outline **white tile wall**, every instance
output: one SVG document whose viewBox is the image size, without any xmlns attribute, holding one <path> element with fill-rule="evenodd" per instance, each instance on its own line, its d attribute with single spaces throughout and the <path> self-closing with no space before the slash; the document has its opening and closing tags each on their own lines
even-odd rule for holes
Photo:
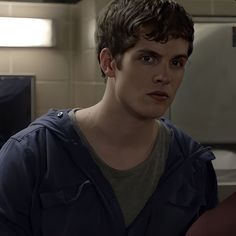
<svg viewBox="0 0 236 236">
<path fill-rule="evenodd" d="M 37 115 L 39 115 L 46 112 L 51 108 L 63 108 L 68 107 L 69 99 L 69 86 L 67 81 L 57 81 L 55 82 L 51 81 L 47 81 L 41 82 L 43 81 L 37 81 L 36 84 L 36 111 Z"/>
<path fill-rule="evenodd" d="M 234 0 L 217 0 L 213 1 L 213 13 L 214 15 L 225 16 L 236 16 L 236 1 Z"/>
<path fill-rule="evenodd" d="M 46 111 L 51 107 L 67 107 L 70 103 L 69 98 L 70 78 L 71 75 L 70 70 L 72 39 L 71 32 L 74 25 L 71 16 L 71 5 L 61 4 L 31 3 L 0 2 L 0 16 L 28 17 L 49 18 L 54 19 L 56 27 L 57 45 L 55 48 L 0 48 L 0 74 L 32 74 L 36 76 L 36 115 L 40 115 Z"/>
<path fill-rule="evenodd" d="M 52 49 L 16 49 L 12 55 L 13 72 L 18 73 L 22 74 L 27 73 L 31 73 L 36 75 L 38 80 L 67 80 L 69 75 L 68 57 L 68 53 Z"/>
<path fill-rule="evenodd" d="M 212 4 L 212 0 L 177 0 L 177 2 L 181 4 L 186 10 L 187 11 L 193 15 L 207 15 L 211 14 Z"/>
<path fill-rule="evenodd" d="M 76 82 L 74 85 L 74 87 L 76 91 L 74 99 L 75 107 L 79 107 L 82 108 L 94 105 L 94 104 L 102 98 L 105 88 L 105 84 L 102 82 Z"/>
</svg>

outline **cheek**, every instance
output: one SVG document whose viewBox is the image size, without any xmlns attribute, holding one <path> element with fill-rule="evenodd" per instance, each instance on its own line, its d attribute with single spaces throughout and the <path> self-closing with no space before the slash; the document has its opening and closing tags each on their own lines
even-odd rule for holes
<svg viewBox="0 0 236 236">
<path fill-rule="evenodd" d="M 175 76 L 174 82 L 176 89 L 179 88 L 179 87 L 181 84 L 183 80 L 184 75 L 184 71 L 177 73 Z"/>
<path fill-rule="evenodd" d="M 181 78 L 177 80 L 176 85 L 176 89 L 178 89 L 179 88 L 181 84 L 183 79 Z"/>
<path fill-rule="evenodd" d="M 182 77 L 177 77 L 179 78 L 174 78 L 171 85 L 173 94 L 175 97 L 175 95 L 181 84 L 183 79 Z"/>
<path fill-rule="evenodd" d="M 130 89 L 137 87 L 138 87 L 142 80 L 143 76 L 140 75 L 137 71 L 138 70 L 128 70 L 124 71 L 124 72 L 120 78 L 120 84 L 121 82 L 122 86 L 127 87 Z"/>
</svg>

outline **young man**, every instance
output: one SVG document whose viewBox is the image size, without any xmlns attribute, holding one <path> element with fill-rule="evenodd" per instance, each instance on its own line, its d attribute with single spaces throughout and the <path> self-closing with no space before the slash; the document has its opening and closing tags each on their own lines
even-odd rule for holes
<svg viewBox="0 0 236 236">
<path fill-rule="evenodd" d="M 26 129 L 15 135 L 5 144 L 0 153 L 0 235 L 35 236 L 106 236 L 177 236 L 184 235 L 189 226 L 204 212 L 217 204 L 217 187 L 215 175 L 211 162 L 214 157 L 211 152 L 172 125 L 169 121 L 161 117 L 169 107 L 183 78 L 185 65 L 192 51 L 193 43 L 193 23 L 190 17 L 181 6 L 171 1 L 155 0 L 113 0 L 99 16 L 96 37 L 98 56 L 103 75 L 106 79 L 106 89 L 102 100 L 97 104 L 86 109 L 54 110 L 36 120 Z"/>
</svg>

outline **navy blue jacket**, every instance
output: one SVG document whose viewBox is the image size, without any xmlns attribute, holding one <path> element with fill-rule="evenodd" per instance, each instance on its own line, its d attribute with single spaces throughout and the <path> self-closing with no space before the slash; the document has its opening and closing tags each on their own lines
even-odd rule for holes
<svg viewBox="0 0 236 236">
<path fill-rule="evenodd" d="M 165 119 L 161 119 L 171 130 L 171 141 L 169 154 L 164 172 L 155 191 L 139 214 L 129 227 L 126 227 L 119 204 L 109 183 L 102 174 L 99 168 L 92 159 L 87 148 L 83 144 L 74 129 L 67 110 L 51 110 L 48 114 L 38 119 L 27 128 L 10 138 L 0 151 L 0 236 L 7 236 L 146 236 L 183 236 L 193 222 L 205 211 L 216 206 L 217 202 L 217 184 L 215 174 L 211 162 L 214 157 L 212 153 L 175 127 Z"/>
</svg>

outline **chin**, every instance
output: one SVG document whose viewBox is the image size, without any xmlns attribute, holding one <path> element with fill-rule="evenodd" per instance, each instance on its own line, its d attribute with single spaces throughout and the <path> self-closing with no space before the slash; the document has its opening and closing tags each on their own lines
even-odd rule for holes
<svg viewBox="0 0 236 236">
<path fill-rule="evenodd" d="M 151 110 L 153 111 L 147 111 L 143 112 L 140 114 L 143 119 L 157 119 L 161 117 L 165 114 L 166 110 L 164 111 L 155 111 Z"/>
<path fill-rule="evenodd" d="M 156 107 L 154 108 L 153 108 L 148 111 L 147 112 L 147 116 L 149 116 L 149 117 L 154 119 L 162 117 L 164 114 L 165 116 L 165 114 L 167 110 L 167 108 L 159 107 L 158 108 Z"/>
<path fill-rule="evenodd" d="M 157 119 L 163 116 L 166 112 L 168 108 L 166 107 L 168 106 L 160 105 L 154 105 L 153 107 L 153 103 L 150 107 L 150 104 L 143 104 L 141 107 L 140 104 L 137 107 L 133 106 L 131 110 L 130 108 L 129 111 L 133 116 L 139 119 L 145 120 L 152 119 Z M 129 107 L 131 108 L 131 106 Z"/>
</svg>

